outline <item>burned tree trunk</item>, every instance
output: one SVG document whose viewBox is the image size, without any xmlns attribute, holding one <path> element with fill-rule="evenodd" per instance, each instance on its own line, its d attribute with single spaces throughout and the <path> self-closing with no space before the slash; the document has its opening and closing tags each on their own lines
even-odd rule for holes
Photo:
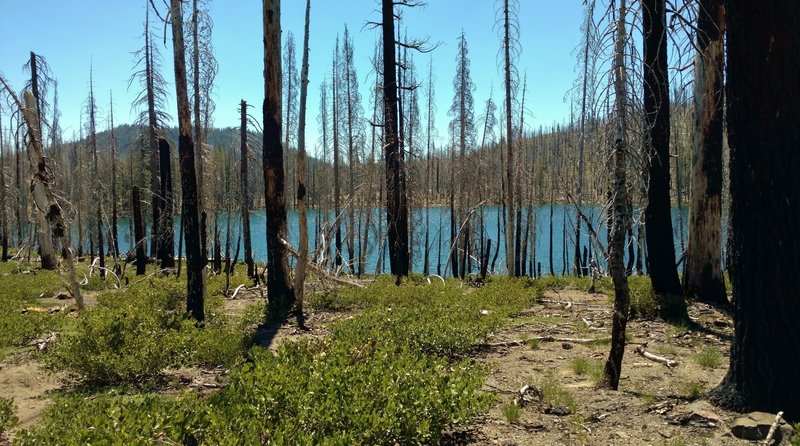
<svg viewBox="0 0 800 446">
<path fill-rule="evenodd" d="M 800 145 L 800 82 L 800 59 L 796 58 L 800 51 L 800 3 L 780 0 L 762 1 L 728 0 L 726 4 L 727 61 L 726 65 L 728 142 L 730 147 L 731 230 L 732 234 L 731 271 L 734 300 L 734 334 L 728 375 L 714 393 L 715 400 L 736 410 L 785 411 L 786 419 L 800 421 L 800 382 L 797 378 L 797 359 L 800 355 L 800 338 L 796 324 L 800 317 L 800 275 L 796 274 L 800 267 L 800 214 L 797 207 L 800 202 L 800 157 L 797 152 Z"/>
<path fill-rule="evenodd" d="M 512 74 L 511 51 L 511 30 L 509 0 L 504 0 L 503 7 L 503 24 L 504 34 L 503 39 L 505 87 L 506 101 L 506 167 L 505 180 L 506 198 L 505 202 L 506 212 L 506 261 L 509 277 L 515 277 L 515 254 L 514 195 L 514 166 L 512 130 Z"/>
<path fill-rule="evenodd" d="M 187 310 L 199 324 L 204 321 L 205 276 L 204 269 L 208 260 L 201 251 L 200 222 L 198 204 L 198 188 L 195 167 L 194 143 L 192 138 L 187 83 L 182 9 L 180 0 L 171 0 L 172 30 L 176 87 L 176 94 L 178 105 L 179 141 L 179 161 L 182 189 L 182 211 L 187 263 Z"/>
<path fill-rule="evenodd" d="M 669 153 L 670 130 L 669 89 L 667 57 L 666 12 L 665 0 L 642 0 L 643 18 L 643 83 L 644 87 L 645 151 L 648 161 L 648 171 L 647 204 L 645 208 L 646 241 L 648 253 L 648 269 L 652 282 L 653 289 L 659 297 L 662 317 L 669 319 L 686 319 L 688 316 L 677 273 L 671 216 Z"/>
<path fill-rule="evenodd" d="M 132 191 L 132 206 L 134 226 L 136 275 L 144 275 L 146 271 L 146 266 L 147 260 L 145 250 L 145 239 L 144 228 L 141 209 L 141 193 L 138 186 L 134 184 Z"/>
<path fill-rule="evenodd" d="M 287 247 L 284 243 L 287 237 L 287 217 L 285 191 L 285 177 L 281 136 L 281 104 L 282 100 L 281 63 L 281 45 L 280 0 L 263 0 L 264 51 L 264 81 L 265 97 L 263 107 L 263 169 L 267 219 L 266 236 L 269 264 L 267 282 L 270 316 L 279 319 L 289 312 L 295 303 L 295 295 L 290 279 Z"/>
<path fill-rule="evenodd" d="M 299 253 L 293 286 L 296 298 L 296 313 L 298 324 L 302 327 L 304 323 L 303 308 L 305 275 L 308 256 L 308 227 L 306 209 L 305 166 L 306 162 L 305 139 L 305 134 L 307 99 L 309 62 L 309 37 L 310 15 L 310 0 L 306 0 L 306 6 L 302 61 L 301 70 L 299 116 L 298 130 L 297 175 L 298 184 L 297 193 L 298 218 L 299 222 Z"/>
<path fill-rule="evenodd" d="M 398 127 L 398 97 L 397 84 L 394 12 L 394 0 L 382 0 L 383 67 L 384 115 L 384 155 L 386 166 L 387 227 L 391 273 L 397 277 L 399 283 L 400 278 L 409 274 L 409 253 L 408 216 L 406 192 L 404 177 L 404 158 L 400 150 Z"/>
<path fill-rule="evenodd" d="M 690 197 L 689 238 L 683 280 L 684 294 L 689 298 L 695 297 L 704 302 L 727 306 L 728 301 L 723 280 L 721 258 L 722 178 L 723 136 L 723 89 L 722 81 L 724 61 L 723 42 L 725 8 L 722 0 L 702 0 L 698 9 L 697 52 L 695 58 L 695 139 L 693 147 L 692 174 Z"/>
<path fill-rule="evenodd" d="M 83 298 L 75 274 L 73 253 L 70 247 L 69 231 L 60 206 L 53 191 L 53 179 L 46 162 L 42 141 L 36 100 L 30 90 L 26 90 L 24 94 L 24 105 L 20 102 L 6 82 L 1 76 L 0 80 L 23 114 L 28 129 L 29 137 L 27 149 L 33 177 L 31 184 L 31 193 L 37 215 L 41 215 L 46 228 L 51 229 L 39 238 L 47 244 L 48 240 L 52 248 L 52 240 L 59 240 L 66 254 L 67 278 L 69 289 L 79 309 L 85 309 Z M 54 253 L 52 261 L 56 261 Z"/>
<path fill-rule="evenodd" d="M 626 119 L 626 74 L 624 50 L 626 39 L 626 0 L 620 0 L 614 51 L 614 87 L 616 102 L 616 135 L 613 150 L 614 167 L 612 201 L 613 222 L 609 244 L 609 268 L 611 273 L 615 294 L 610 354 L 605 364 L 603 377 L 599 386 L 617 390 L 619 383 L 625 347 L 625 334 L 629 309 L 629 291 L 624 262 L 624 247 L 627 216 L 626 153 L 627 128 Z"/>
<path fill-rule="evenodd" d="M 247 105 L 246 101 L 242 100 L 240 106 L 241 121 L 240 126 L 241 154 L 240 160 L 241 210 L 242 232 L 244 247 L 244 260 L 247 266 L 247 276 L 251 278 L 256 278 L 255 264 L 253 259 L 249 213 L 250 200 L 249 193 L 248 167 L 249 155 L 247 128 Z"/>
<path fill-rule="evenodd" d="M 0 231 L 3 231 L 0 235 L 0 243 L 2 246 L 2 252 L 0 255 L 0 261 L 5 262 L 8 260 L 8 216 L 6 208 L 7 195 L 6 190 L 5 163 L 5 157 L 4 142 L 2 127 L 2 117 L 0 114 L 0 221 L 2 221 Z"/>
<path fill-rule="evenodd" d="M 169 143 L 163 138 L 159 138 L 160 179 L 161 179 L 160 190 L 160 200 L 162 201 L 161 218 L 159 225 L 159 238 L 160 236 L 158 257 L 160 260 L 162 269 L 175 267 L 174 248 L 174 226 L 173 221 L 174 209 L 172 175 L 171 162 L 171 156 Z"/>
</svg>

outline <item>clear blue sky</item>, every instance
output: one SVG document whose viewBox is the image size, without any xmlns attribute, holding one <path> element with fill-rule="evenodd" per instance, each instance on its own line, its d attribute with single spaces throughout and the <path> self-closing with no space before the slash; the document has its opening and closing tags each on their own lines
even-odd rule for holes
<svg viewBox="0 0 800 446">
<path fill-rule="evenodd" d="M 0 0 L 3 12 L 0 17 L 0 70 L 16 89 L 21 89 L 25 77 L 22 68 L 31 50 L 46 57 L 58 82 L 63 128 L 68 139 L 77 132 L 82 106 L 88 94 L 89 66 L 93 63 L 96 96 L 104 117 L 107 112 L 109 91 L 113 91 L 115 123 L 131 123 L 135 114 L 129 106 L 137 91 L 127 88 L 134 61 L 131 53 L 142 46 L 145 0 L 47 0 L 25 1 Z M 494 28 L 496 4 L 495 0 L 429 0 L 427 7 L 406 11 L 404 23 L 410 37 L 429 37 L 431 42 L 439 45 L 432 54 L 416 56 L 417 64 L 424 73 L 432 57 L 436 78 L 437 126 L 442 144 L 447 134 L 447 112 L 453 97 L 452 80 L 455 73 L 456 40 L 463 29 L 469 45 L 477 116 L 493 85 L 495 98 L 501 94 L 501 77 L 498 68 L 499 35 Z M 570 105 L 563 100 L 576 77 L 573 50 L 579 43 L 583 7 L 580 1 L 520 0 L 520 41 L 522 52 L 518 63 L 520 74 L 528 74 L 527 121 L 532 129 L 566 121 Z M 216 82 L 215 126 L 238 126 L 238 103 L 243 98 L 256 107 L 255 115 L 259 115 L 263 94 L 262 2 L 254 0 L 215 0 L 210 11 L 214 20 L 213 43 L 220 67 Z M 335 39 L 348 26 L 354 37 L 356 66 L 364 100 L 364 109 L 368 110 L 366 87 L 370 73 L 369 59 L 379 32 L 364 26 L 368 20 L 379 20 L 378 0 L 312 0 L 310 51 L 309 119 L 307 140 L 316 144 L 318 132 L 316 118 L 319 108 L 319 84 L 328 76 Z M 284 38 L 290 29 L 300 44 L 303 28 L 304 0 L 283 0 L 282 22 Z M 166 47 L 162 48 L 164 76 L 169 83 L 174 79 L 169 38 Z M 170 114 L 175 116 L 174 87 L 170 84 Z M 37 22 L 32 23 L 27 20 L 35 14 Z M 163 0 L 155 0 L 164 11 Z"/>
</svg>

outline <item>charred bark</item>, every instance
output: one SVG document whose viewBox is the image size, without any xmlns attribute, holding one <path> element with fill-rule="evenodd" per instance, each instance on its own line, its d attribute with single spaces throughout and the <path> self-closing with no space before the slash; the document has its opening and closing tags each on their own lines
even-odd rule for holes
<svg viewBox="0 0 800 446">
<path fill-rule="evenodd" d="M 800 217 L 797 206 L 800 202 L 800 157 L 797 150 L 800 145 L 800 82 L 800 59 L 796 58 L 800 50 L 800 3 L 777 0 L 759 2 L 728 0 L 726 4 L 727 61 L 726 65 L 728 142 L 730 150 L 731 229 L 732 233 L 731 274 L 734 298 L 734 334 L 728 375 L 714 393 L 715 400 L 726 406 L 741 410 L 784 411 L 787 419 L 800 422 L 800 382 L 797 378 L 797 359 L 800 355 L 800 339 L 796 324 L 800 317 L 800 274 L 800 238 L 797 233 Z"/>
</svg>

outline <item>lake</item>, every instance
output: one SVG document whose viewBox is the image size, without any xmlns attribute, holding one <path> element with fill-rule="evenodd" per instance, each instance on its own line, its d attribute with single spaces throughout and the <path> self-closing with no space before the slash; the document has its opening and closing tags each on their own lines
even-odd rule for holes
<svg viewBox="0 0 800 446">
<path fill-rule="evenodd" d="M 532 235 L 535 246 L 535 265 L 539 265 L 542 274 L 571 274 L 574 249 L 576 207 L 557 203 L 553 207 L 552 228 L 552 270 L 550 262 L 550 205 L 540 205 L 533 208 L 533 219 L 535 230 Z M 429 211 L 430 229 L 430 273 L 449 273 L 448 260 L 450 212 L 448 208 L 434 207 L 427 209 L 414 208 L 411 227 L 413 237 L 412 270 L 420 273 L 423 269 L 423 251 L 426 215 Z M 383 271 L 389 270 L 388 249 L 379 249 L 378 241 L 385 241 L 385 211 L 372 209 L 371 226 L 364 271 L 374 273 L 381 252 L 384 258 Z M 254 259 L 259 263 L 267 260 L 266 237 L 266 213 L 262 210 L 251 212 L 250 219 Z M 676 261 L 679 257 L 686 239 L 688 208 L 684 207 L 680 211 L 676 208 L 672 209 L 674 239 L 676 248 Z M 492 239 L 492 258 L 497 247 L 497 220 L 502 208 L 495 206 L 484 206 L 483 217 L 487 238 Z M 607 232 L 602 220 L 605 214 L 602 206 L 583 206 L 582 211 L 591 221 L 603 244 L 607 244 Z M 310 248 L 311 252 L 321 242 L 319 218 L 327 216 L 327 221 L 332 221 L 334 216 L 332 211 L 320 215 L 311 209 L 308 213 Z M 288 214 L 288 240 L 294 247 L 298 245 L 298 232 L 297 211 L 291 210 Z M 131 243 L 131 233 L 128 220 L 121 220 L 119 225 L 120 251 L 127 252 Z M 231 254 L 235 252 L 240 229 L 240 217 L 237 212 L 231 215 Z M 346 210 L 341 219 L 344 224 L 342 231 L 342 256 L 348 261 L 346 226 L 348 216 Z M 495 272 L 506 271 L 504 243 L 500 243 Z M 218 216 L 221 241 L 224 251 L 227 217 L 224 213 Z M 595 246 L 589 247 L 589 236 L 584 223 L 581 233 L 581 246 L 595 251 Z M 366 220 L 366 210 L 360 220 L 356 210 L 356 226 L 359 233 L 363 234 Z M 384 219 L 382 227 L 384 234 L 380 240 L 376 239 L 378 214 Z M 176 251 L 179 219 L 175 220 Z M 476 227 L 480 212 L 476 210 L 473 220 Z M 473 270 L 477 273 L 478 263 L 477 258 L 473 262 Z M 682 219 L 684 230 L 680 234 L 679 219 Z M 213 219 L 209 218 L 209 235 L 213 226 Z M 597 259 L 599 264 L 605 269 L 605 260 Z M 354 246 L 358 250 L 358 236 Z M 326 239 L 325 243 L 330 247 L 331 241 Z M 524 222 L 527 214 L 527 207 L 523 216 Z M 328 257 L 332 256 L 332 250 L 328 250 Z M 238 259 L 244 258 L 241 250 Z M 634 227 L 634 236 L 638 233 Z M 566 238 L 566 250 L 564 244 Z"/>
</svg>

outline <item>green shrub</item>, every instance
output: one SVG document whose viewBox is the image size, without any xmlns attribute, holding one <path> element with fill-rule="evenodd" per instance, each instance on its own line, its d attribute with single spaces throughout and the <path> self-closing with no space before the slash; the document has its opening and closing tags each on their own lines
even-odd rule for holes
<svg viewBox="0 0 800 446">
<path fill-rule="evenodd" d="M 90 382 L 99 384 L 137 381 L 160 373 L 162 369 L 175 363 L 179 344 L 167 334 L 167 328 L 160 324 L 157 316 L 147 311 L 120 312 L 113 309 L 99 307 L 83 314 L 80 321 L 73 330 L 62 333 L 45 357 L 45 362 L 49 369 L 68 371 Z M 176 316 L 174 323 L 176 328 L 181 327 L 180 319 Z"/>
<path fill-rule="evenodd" d="M 15 263 L 0 263 L 0 358 L 14 348 L 21 347 L 48 331 L 59 331 L 67 321 L 64 312 L 53 314 L 37 311 L 21 312 L 27 307 L 42 309 L 42 305 L 36 301 L 40 297 L 50 297 L 59 289 L 63 288 L 60 276 L 54 271 L 35 269 L 33 264 Z"/>
<path fill-rule="evenodd" d="M 544 381 L 542 385 L 542 402 L 547 405 L 554 408 L 559 407 L 563 407 L 567 408 L 574 413 L 577 406 L 573 396 L 556 381 L 551 378 Z"/>
<path fill-rule="evenodd" d="M 227 439 L 236 438 L 242 444 L 266 443 L 285 444 L 436 444 L 447 425 L 464 423 L 488 407 L 491 398 L 479 391 L 485 373 L 466 362 L 448 363 L 405 348 L 400 350 L 379 345 L 356 346 L 340 342 L 303 341 L 283 345 L 275 356 L 262 350 L 255 351 L 254 360 L 233 375 L 229 386 L 211 399 L 210 403 L 225 419 L 218 429 L 212 429 L 203 438 L 207 444 L 227 444 Z"/>
<path fill-rule="evenodd" d="M 516 404 L 507 404 L 502 407 L 502 413 L 505 419 L 510 423 L 514 423 L 518 422 L 521 416 L 521 408 Z"/>
<path fill-rule="evenodd" d="M 682 390 L 682 395 L 691 400 L 697 399 L 702 395 L 703 389 L 703 384 L 698 382 L 690 382 L 683 385 Z"/>
<path fill-rule="evenodd" d="M 103 395 L 88 399 L 77 395 L 57 400 L 48 411 L 43 424 L 33 430 L 21 432 L 17 437 L 21 445 L 143 444 L 187 444 L 191 440 L 203 445 L 239 445 L 262 444 L 290 445 L 333 444 L 437 444 L 446 426 L 465 423 L 488 407 L 493 397 L 480 392 L 484 371 L 465 362 L 451 363 L 406 349 L 399 351 L 382 346 L 356 348 L 350 345 L 317 341 L 303 341 L 282 345 L 276 355 L 261 349 L 254 350 L 252 360 L 234 372 L 227 387 L 206 399 L 189 396 L 171 397 L 146 395 L 124 396 Z"/>
<path fill-rule="evenodd" d="M 67 371 L 93 384 L 105 384 L 138 382 L 157 375 L 166 368 L 181 365 L 222 366 L 230 367 L 242 360 L 251 340 L 252 326 L 236 326 L 225 316 L 214 311 L 222 302 L 220 298 L 210 298 L 206 304 L 207 317 L 205 328 L 199 328 L 185 315 L 185 292 L 182 284 L 171 278 L 153 278 L 148 285 L 140 284 L 122 292 L 108 292 L 99 296 L 96 308 L 84 312 L 73 328 L 62 333 L 45 357 L 45 362 L 50 369 Z"/>
<path fill-rule="evenodd" d="M 639 276 L 630 276 L 628 279 L 630 295 L 630 311 L 631 317 L 646 318 L 654 318 L 659 317 L 659 306 L 657 297 L 654 292 L 649 277 Z"/>
<path fill-rule="evenodd" d="M 13 400 L 4 397 L 0 397 L 0 436 L 6 431 L 16 426 L 19 420 L 15 412 L 15 406 Z"/>
<path fill-rule="evenodd" d="M 30 430 L 22 430 L 16 434 L 16 444 L 31 446 L 47 446 L 52 445 L 73 446 L 94 444 L 123 445 L 145 445 L 184 444 L 204 425 L 207 407 L 203 401 L 191 396 L 171 397 L 152 395 L 140 395 L 124 396 L 108 394 L 101 394 L 87 399 L 80 395 L 58 398 L 48 408 L 42 424 Z"/>
<path fill-rule="evenodd" d="M 600 382 L 603 376 L 604 369 L 604 365 L 602 362 L 584 357 L 577 357 L 572 360 L 571 367 L 574 373 L 579 376 L 588 376 L 593 382 L 598 383 Z"/>
<path fill-rule="evenodd" d="M 722 356 L 720 352 L 712 347 L 706 347 L 699 353 L 694 356 L 695 361 L 701 366 L 707 368 L 715 368 L 719 367 L 722 363 Z"/>
</svg>

